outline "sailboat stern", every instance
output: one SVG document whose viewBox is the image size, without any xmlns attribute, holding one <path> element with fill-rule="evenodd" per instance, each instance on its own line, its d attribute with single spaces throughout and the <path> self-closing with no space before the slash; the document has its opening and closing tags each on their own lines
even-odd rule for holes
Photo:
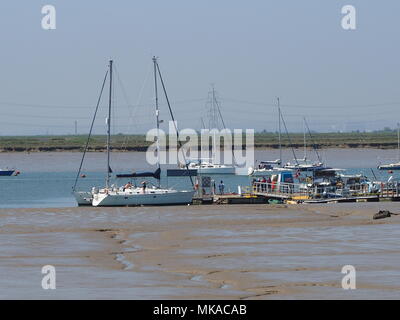
<svg viewBox="0 0 400 320">
<path fill-rule="evenodd" d="M 91 192 L 79 191 L 81 192 L 74 192 L 73 194 L 78 205 L 79 206 L 91 206 L 92 204 L 93 196 Z"/>
</svg>

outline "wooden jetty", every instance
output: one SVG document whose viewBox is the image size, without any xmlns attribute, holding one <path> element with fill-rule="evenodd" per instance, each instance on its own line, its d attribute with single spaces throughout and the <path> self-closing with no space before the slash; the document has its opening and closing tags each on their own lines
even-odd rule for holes
<svg viewBox="0 0 400 320">
<path fill-rule="evenodd" d="M 217 194 L 212 192 L 207 194 L 199 194 L 193 198 L 193 204 L 205 205 L 206 204 L 261 204 L 270 203 L 274 201 L 279 201 L 284 203 L 293 204 L 303 203 L 308 204 L 339 203 L 373 202 L 386 201 L 400 201 L 400 188 L 390 188 L 383 186 L 382 191 L 377 193 L 369 193 L 360 191 L 351 193 L 345 196 L 335 195 L 329 195 L 315 192 L 318 190 L 307 190 L 301 189 L 297 184 L 283 184 L 275 185 L 262 182 L 257 182 L 251 187 L 246 187 L 242 188 L 245 192 L 241 193 Z"/>
<path fill-rule="evenodd" d="M 210 196 L 196 197 L 193 198 L 193 204 L 199 204 L 203 205 L 210 204 L 258 204 L 267 203 L 268 199 L 264 197 L 259 196 L 250 194 L 241 194 L 243 195 L 235 194 L 224 194 L 222 195 L 216 194 Z"/>
<path fill-rule="evenodd" d="M 395 185 L 390 187 L 383 185 L 381 191 L 373 194 L 368 193 L 358 186 L 354 189 L 358 190 L 351 192 L 348 195 L 344 196 L 335 195 L 331 196 L 326 195 L 322 192 L 318 193 L 317 190 L 305 190 L 300 188 L 298 184 L 288 183 L 277 185 L 267 184 L 269 183 L 256 182 L 253 187 L 253 194 L 270 199 L 281 199 L 291 203 L 335 203 L 358 202 L 368 202 L 391 201 L 400 201 L 400 186 Z"/>
</svg>

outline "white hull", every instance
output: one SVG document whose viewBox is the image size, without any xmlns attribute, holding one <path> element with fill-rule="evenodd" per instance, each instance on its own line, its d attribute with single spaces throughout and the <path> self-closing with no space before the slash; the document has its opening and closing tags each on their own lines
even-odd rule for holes
<svg viewBox="0 0 400 320">
<path fill-rule="evenodd" d="M 400 170 L 400 163 L 394 163 L 392 164 L 387 164 L 379 165 L 378 168 L 380 170 Z"/>
<path fill-rule="evenodd" d="M 206 161 L 202 161 L 198 162 L 197 161 L 195 162 L 190 162 L 188 165 L 188 169 L 193 170 L 197 170 L 197 174 L 235 174 L 237 168 L 233 165 L 218 164 Z M 187 170 L 186 167 L 182 167 L 181 170 Z"/>
<path fill-rule="evenodd" d="M 80 206 L 91 206 L 92 204 L 92 199 L 93 197 L 91 192 L 85 192 L 81 191 L 83 192 L 75 192 L 73 193 L 79 207 Z"/>
<path fill-rule="evenodd" d="M 194 170 L 199 174 L 215 174 L 213 175 L 222 174 L 235 174 L 236 172 L 236 167 L 218 166 L 201 167 L 197 166 L 192 166 L 188 168 L 190 169 L 188 170 Z M 187 169 L 185 168 L 181 168 L 177 170 L 183 171 L 187 171 Z"/>
<path fill-rule="evenodd" d="M 290 171 L 290 170 L 285 168 L 281 168 L 265 169 L 254 169 L 250 167 L 248 171 L 248 175 L 251 176 L 264 176 L 281 171 Z"/>
<path fill-rule="evenodd" d="M 271 174 L 271 173 L 277 171 L 275 170 L 269 170 L 257 169 L 255 170 L 251 173 L 249 174 L 252 176 L 263 176 Z"/>
<path fill-rule="evenodd" d="M 110 191 L 107 193 L 103 192 L 97 193 L 93 195 L 92 206 L 122 206 L 161 205 L 176 205 L 189 204 L 192 202 L 193 196 L 195 191 L 187 191 L 165 190 L 160 190 L 158 189 L 154 190 L 146 190 L 146 193 L 134 193 L 123 191 Z"/>
<path fill-rule="evenodd" d="M 200 167 L 202 168 L 197 168 L 199 174 L 235 174 L 235 168 L 233 167 Z"/>
</svg>

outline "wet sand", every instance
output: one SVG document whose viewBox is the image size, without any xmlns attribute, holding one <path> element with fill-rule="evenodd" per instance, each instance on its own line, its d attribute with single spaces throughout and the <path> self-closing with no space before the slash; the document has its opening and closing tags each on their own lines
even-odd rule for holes
<svg viewBox="0 0 400 320">
<path fill-rule="evenodd" d="M 382 208 L 400 212 L 398 203 L 371 203 L 314 205 L 246 205 L 122 208 L 9 209 L 0 209 L 0 299 L 255 299 L 400 299 L 400 215 L 380 220 L 372 220 L 372 215 Z M 342 290 L 342 266 L 352 264 L 357 270 L 357 290 Z M 41 268 L 48 264 L 56 266 L 57 290 L 43 290 Z"/>
</svg>

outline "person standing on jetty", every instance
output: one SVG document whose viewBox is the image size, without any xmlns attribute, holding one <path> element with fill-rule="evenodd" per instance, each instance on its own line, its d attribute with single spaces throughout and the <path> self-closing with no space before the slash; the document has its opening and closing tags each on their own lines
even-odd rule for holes
<svg viewBox="0 0 400 320">
<path fill-rule="evenodd" d="M 224 184 L 222 180 L 221 179 L 219 186 L 219 191 L 222 196 L 224 193 Z"/>
</svg>

